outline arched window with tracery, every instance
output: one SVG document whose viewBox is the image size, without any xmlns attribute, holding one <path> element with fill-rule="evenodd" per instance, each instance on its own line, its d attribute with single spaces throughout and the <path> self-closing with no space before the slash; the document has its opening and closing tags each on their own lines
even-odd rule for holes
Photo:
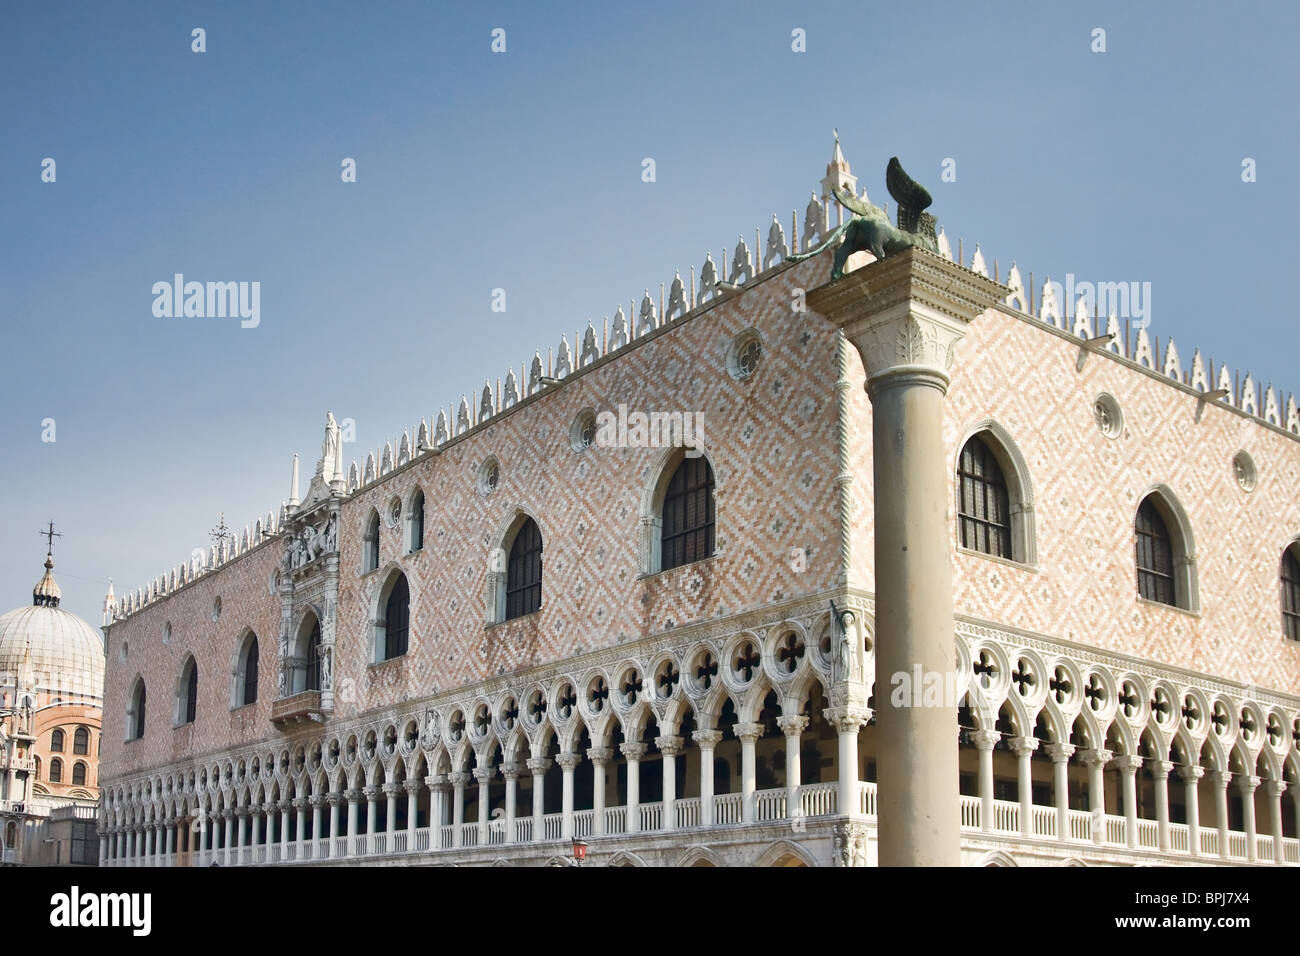
<svg viewBox="0 0 1300 956">
<path fill-rule="evenodd" d="M 991 448 L 979 434 L 967 441 L 960 454 L 958 470 L 959 492 L 959 534 L 961 547 L 998 557 L 1013 559 L 1011 514 L 1007 485 L 1002 468 Z"/>
<path fill-rule="evenodd" d="M 1284 634 L 1289 640 L 1300 641 L 1300 542 L 1289 546 L 1282 557 L 1280 577 Z"/>
<path fill-rule="evenodd" d="M 197 711 L 198 673 L 196 661 L 192 657 L 187 660 L 182 676 L 181 689 L 178 701 L 177 714 L 177 723 L 181 725 L 195 722 Z"/>
<path fill-rule="evenodd" d="M 708 558 L 713 554 L 715 543 L 715 522 L 714 479 L 711 467 L 703 455 L 682 457 L 669 483 L 663 499 L 661 543 L 661 570 L 667 570 Z"/>
<path fill-rule="evenodd" d="M 530 517 L 520 526 L 512 544 L 507 564 L 505 620 L 507 620 L 535 612 L 541 608 L 542 566 L 543 540 L 536 522 Z"/>
<path fill-rule="evenodd" d="M 1173 606 L 1178 606 L 1172 542 L 1168 527 L 1152 496 L 1148 496 L 1138 508 L 1135 525 L 1135 545 L 1138 592 L 1142 598 Z"/>
<path fill-rule="evenodd" d="M 392 584 L 385 602 L 382 639 L 378 657 L 380 661 L 392 659 L 406 654 L 409 646 L 409 586 L 405 575 L 398 574 Z"/>
</svg>

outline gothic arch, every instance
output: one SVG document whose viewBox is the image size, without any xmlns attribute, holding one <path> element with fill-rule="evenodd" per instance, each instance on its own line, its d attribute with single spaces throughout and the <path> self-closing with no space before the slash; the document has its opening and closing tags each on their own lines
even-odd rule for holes
<svg viewBox="0 0 1300 956">
<path fill-rule="evenodd" d="M 675 865 L 680 868 L 695 867 L 722 867 L 727 864 L 712 850 L 705 846 L 694 846 L 687 848 L 679 858 Z"/>
<path fill-rule="evenodd" d="M 1011 528 L 1012 562 L 1032 567 L 1037 566 L 1035 513 L 1032 482 L 1027 464 L 1018 446 L 1007 430 L 994 419 L 986 419 L 967 429 L 956 446 L 956 455 L 949 475 L 958 476 L 961 454 L 971 439 L 979 436 L 992 454 L 1000 467 L 1007 492 Z M 954 515 L 960 514 L 961 481 L 955 480 L 956 505 Z"/>
<path fill-rule="evenodd" d="M 1010 854 L 1003 851 L 993 851 L 984 854 L 976 860 L 973 866 L 980 867 L 1015 868 L 1019 866 Z"/>
<path fill-rule="evenodd" d="M 787 840 L 781 840 L 766 848 L 757 859 L 753 865 L 757 867 L 816 867 L 817 863 L 814 857 L 804 848 Z"/>
<path fill-rule="evenodd" d="M 642 574 L 657 574 L 662 568 L 662 512 L 665 495 L 678 468 L 685 459 L 687 449 L 681 445 L 662 449 L 646 471 L 647 477 L 642 488 L 639 527 L 639 562 Z M 724 488 L 711 451 L 706 448 L 699 451 L 712 474 L 715 522 L 718 514 L 718 502 Z"/>
<path fill-rule="evenodd" d="M 532 520 L 537 527 L 544 547 L 549 538 L 549 532 L 537 515 L 517 503 L 507 508 L 490 539 L 491 544 L 487 558 L 487 572 L 485 582 L 485 599 L 486 619 L 490 625 L 506 621 L 506 597 L 509 556 L 516 537 L 527 521 Z M 545 562 L 543 557 L 543 587 L 541 601 L 543 608 L 546 602 L 544 575 Z"/>
<path fill-rule="evenodd" d="M 1138 507 L 1150 499 L 1163 520 L 1170 537 L 1174 568 L 1175 594 L 1175 607 L 1195 613 L 1200 612 L 1195 541 L 1191 523 L 1183 506 L 1171 487 L 1164 483 L 1158 483 L 1149 487 L 1137 497 Z M 1132 580 L 1136 581 L 1136 569 Z"/>
</svg>

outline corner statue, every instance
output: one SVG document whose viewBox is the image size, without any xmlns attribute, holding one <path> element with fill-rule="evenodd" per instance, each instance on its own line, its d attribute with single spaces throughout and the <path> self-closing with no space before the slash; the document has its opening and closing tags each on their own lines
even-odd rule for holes
<svg viewBox="0 0 1300 956">
<path fill-rule="evenodd" d="M 861 251 L 871 252 L 877 260 L 915 246 L 937 253 L 934 217 L 923 212 L 933 202 L 930 193 L 905 173 L 895 156 L 888 163 L 886 178 L 889 193 L 898 204 L 897 227 L 892 226 L 881 208 L 837 190 L 833 196 L 843 206 L 856 214 L 836 229 L 816 248 L 804 254 L 789 256 L 789 261 L 799 262 L 819 254 L 843 236 L 844 240 L 837 250 L 832 267 L 831 280 L 842 278 L 845 263 L 851 254 Z"/>
</svg>

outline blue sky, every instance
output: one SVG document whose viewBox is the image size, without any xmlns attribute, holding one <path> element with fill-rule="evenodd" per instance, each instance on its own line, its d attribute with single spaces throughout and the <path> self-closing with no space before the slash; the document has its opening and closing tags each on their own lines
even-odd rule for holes
<svg viewBox="0 0 1300 956">
<path fill-rule="evenodd" d="M 1041 277 L 1152 283 L 1151 333 L 1176 337 L 1186 362 L 1194 348 L 1287 390 L 1300 388 L 1294 315 L 1287 292 L 1299 248 L 1290 216 L 1300 205 L 1294 116 L 1300 12 L 1294 5 L 937 3 L 212 4 L 205 3 L 7 4 L 0 14 L 0 445 L 8 486 L 0 502 L 0 610 L 28 603 L 44 554 L 36 530 L 52 517 L 66 535 L 55 546 L 64 605 L 98 624 L 105 581 L 132 590 L 205 545 L 219 510 L 240 528 L 287 496 L 291 453 L 302 454 L 305 485 L 318 453 L 325 410 L 358 423 L 349 461 L 593 321 L 727 246 L 805 205 L 829 158 L 832 127 L 871 198 L 885 200 L 883 166 L 894 153 L 930 189 L 946 232 Z M 261 322 L 153 317 L 151 287 L 179 271 L 191 279 L 260 281 Z M 357 160 L 358 182 L 340 182 L 342 158 Z M 191 52 L 192 28 L 206 29 L 207 53 Z M 1242 183 L 1242 158 L 1256 159 L 1258 182 Z M 491 312 L 492 289 L 507 289 L 507 312 Z M 655 158 L 657 182 L 641 182 L 642 158 Z M 939 181 L 943 159 L 956 160 L 957 182 Z M 56 159 L 57 182 L 41 182 L 43 158 Z M 490 52 L 495 27 L 506 29 L 506 53 Z M 1090 51 L 1095 27 L 1106 29 L 1106 53 Z M 807 52 L 791 51 L 793 29 L 806 30 Z M 41 441 L 45 418 L 56 420 L 56 442 Z"/>
</svg>

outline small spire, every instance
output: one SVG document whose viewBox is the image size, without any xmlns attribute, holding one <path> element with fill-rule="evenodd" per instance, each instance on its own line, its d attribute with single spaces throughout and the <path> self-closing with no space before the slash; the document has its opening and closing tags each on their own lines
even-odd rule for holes
<svg viewBox="0 0 1300 956">
<path fill-rule="evenodd" d="M 289 509 L 296 509 L 299 504 L 299 497 L 298 493 L 299 483 L 299 457 L 296 453 L 293 455 L 290 497 L 288 503 Z"/>
</svg>

